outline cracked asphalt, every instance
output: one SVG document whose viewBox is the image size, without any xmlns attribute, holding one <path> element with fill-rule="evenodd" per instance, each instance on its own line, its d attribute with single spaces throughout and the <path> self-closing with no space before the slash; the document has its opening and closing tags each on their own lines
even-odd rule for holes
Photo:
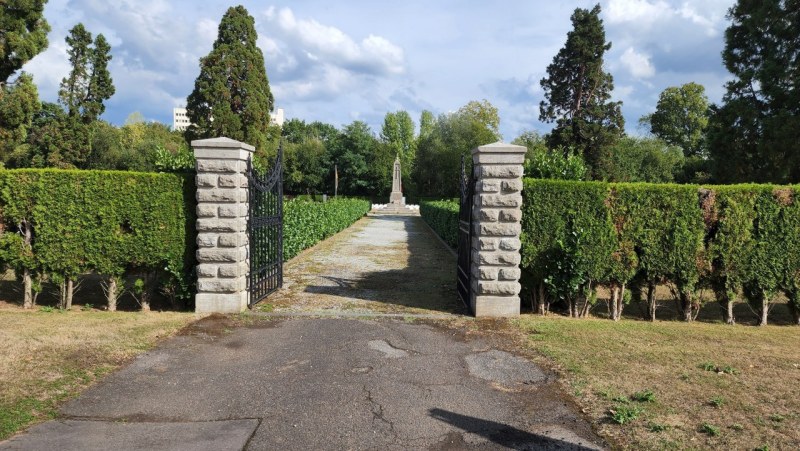
<svg viewBox="0 0 800 451">
<path fill-rule="evenodd" d="M 411 316 L 400 318 L 374 317 L 369 319 L 242 315 L 207 317 L 132 362 L 63 407 L 60 416 L 0 444 L 0 450 L 135 450 L 158 449 L 178 450 L 371 449 L 379 450 L 542 449 L 586 450 L 606 447 L 560 391 L 554 376 L 525 359 L 508 352 L 488 334 L 479 336 Z M 417 217 L 400 220 L 367 219 L 354 235 L 359 241 L 385 227 L 420 227 Z M 304 254 L 309 258 L 356 255 L 341 235 L 329 251 Z M 423 277 L 414 281 L 417 290 L 427 284 L 438 287 L 444 280 L 426 281 Z M 415 239 L 435 239 L 417 230 Z M 440 243 L 416 243 L 433 249 Z M 314 307 L 304 298 L 305 310 Z M 351 268 L 348 277 L 358 279 Z"/>
</svg>

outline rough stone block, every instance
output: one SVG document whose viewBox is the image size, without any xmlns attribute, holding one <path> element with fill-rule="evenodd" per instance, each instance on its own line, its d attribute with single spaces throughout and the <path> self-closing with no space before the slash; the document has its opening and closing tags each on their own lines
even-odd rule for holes
<svg viewBox="0 0 800 451">
<path fill-rule="evenodd" d="M 501 189 L 503 193 L 514 193 L 522 191 L 523 187 L 523 183 L 521 179 L 514 180 L 505 180 L 501 182 Z"/>
<path fill-rule="evenodd" d="M 226 233 L 219 236 L 218 245 L 224 248 L 230 248 L 241 247 L 246 245 L 248 240 L 246 233 Z"/>
<path fill-rule="evenodd" d="M 214 218 L 199 218 L 196 223 L 197 232 L 221 232 L 225 233 L 236 232 L 246 232 L 247 223 L 245 218 L 218 219 Z"/>
<path fill-rule="evenodd" d="M 247 193 L 245 190 L 239 189 L 206 188 L 197 190 L 196 200 L 199 202 L 216 203 L 227 203 L 246 202 Z"/>
<path fill-rule="evenodd" d="M 246 204 L 240 203 L 238 204 L 233 204 L 223 205 L 219 207 L 218 214 L 219 218 L 245 218 L 248 212 Z"/>
<path fill-rule="evenodd" d="M 200 218 L 216 217 L 218 209 L 217 205 L 209 204 L 198 204 L 196 209 L 197 215 Z"/>
<path fill-rule="evenodd" d="M 199 173 L 196 177 L 196 183 L 198 188 L 213 188 L 217 187 L 218 175 L 214 173 Z"/>
<path fill-rule="evenodd" d="M 494 238 L 473 237 L 473 243 L 472 245 L 473 249 L 478 249 L 482 251 L 493 251 L 497 250 L 498 246 L 498 240 Z"/>
<path fill-rule="evenodd" d="M 209 159 L 200 158 L 196 160 L 196 168 L 198 173 L 210 172 L 213 173 L 244 173 L 246 169 L 246 161 L 242 160 L 231 160 Z"/>
<path fill-rule="evenodd" d="M 501 281 L 519 281 L 521 274 L 521 270 L 518 268 L 504 268 L 499 271 L 499 275 L 498 279 Z"/>
<path fill-rule="evenodd" d="M 490 179 L 492 178 L 509 179 L 521 178 L 523 174 L 523 169 L 522 165 L 480 165 L 477 172 L 481 180 L 482 179 Z"/>
<path fill-rule="evenodd" d="M 198 262 L 203 263 L 232 263 L 245 261 L 246 255 L 246 248 L 202 248 L 197 250 L 196 254 Z"/>
<path fill-rule="evenodd" d="M 247 187 L 247 180 L 245 174 L 227 174 L 225 175 L 219 175 L 218 187 L 229 188 Z"/>
<path fill-rule="evenodd" d="M 244 276 L 239 278 L 231 279 L 199 279 L 197 283 L 198 291 L 200 292 L 217 293 L 237 293 L 246 289 L 246 280 Z"/>
<path fill-rule="evenodd" d="M 520 235 L 521 231 L 521 225 L 516 223 L 479 223 L 474 224 L 474 232 L 477 236 L 516 237 Z"/>
<path fill-rule="evenodd" d="M 500 212 L 499 219 L 502 222 L 520 222 L 521 220 L 522 214 L 521 210 L 517 209 L 505 209 Z"/>
<path fill-rule="evenodd" d="M 500 211 L 496 209 L 483 208 L 479 210 L 478 218 L 482 222 L 497 222 L 500 215 Z"/>
<path fill-rule="evenodd" d="M 480 295 L 488 295 L 511 296 L 518 295 L 521 289 L 521 285 L 516 282 L 505 282 L 483 281 L 478 281 L 478 289 L 477 293 Z"/>
<path fill-rule="evenodd" d="M 196 268 L 197 276 L 200 278 L 213 278 L 217 276 L 218 270 L 218 266 L 213 264 L 199 264 Z"/>
<path fill-rule="evenodd" d="M 474 266 L 472 272 L 473 270 L 473 276 L 480 280 L 487 281 L 494 281 L 498 280 L 500 268 L 488 266 Z"/>
<path fill-rule="evenodd" d="M 216 234 L 202 233 L 198 233 L 196 241 L 198 247 L 203 248 L 208 248 L 215 247 L 217 244 L 218 235 Z"/>
<path fill-rule="evenodd" d="M 500 249 L 504 251 L 517 251 L 521 249 L 521 240 L 517 238 L 505 238 L 500 240 Z"/>
<path fill-rule="evenodd" d="M 476 183 L 476 192 L 481 193 L 498 193 L 500 190 L 500 182 L 497 180 L 482 180 Z"/>
<path fill-rule="evenodd" d="M 225 264 L 219 265 L 218 275 L 222 278 L 231 278 L 246 277 L 248 268 L 246 262 L 239 262 L 241 263 Z"/>
<path fill-rule="evenodd" d="M 519 194 L 506 195 L 490 194 L 480 194 L 476 196 L 479 200 L 481 208 L 492 207 L 500 208 L 505 207 L 510 207 L 514 208 L 522 206 L 522 196 Z"/>
</svg>

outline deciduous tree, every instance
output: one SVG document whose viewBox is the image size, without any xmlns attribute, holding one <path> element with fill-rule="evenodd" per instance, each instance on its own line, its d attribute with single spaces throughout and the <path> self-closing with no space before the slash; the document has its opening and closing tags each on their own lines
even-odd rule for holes
<svg viewBox="0 0 800 451">
<path fill-rule="evenodd" d="M 691 82 L 678 87 L 668 87 L 661 93 L 654 113 L 647 118 L 652 133 L 670 145 L 681 147 L 686 157 L 706 157 L 705 139 L 709 114 L 709 103 L 703 85 Z"/>
</svg>

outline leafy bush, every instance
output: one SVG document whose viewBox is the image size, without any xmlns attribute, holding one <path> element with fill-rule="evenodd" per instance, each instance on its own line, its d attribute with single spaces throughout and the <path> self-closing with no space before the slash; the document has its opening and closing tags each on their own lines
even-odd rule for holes
<svg viewBox="0 0 800 451">
<path fill-rule="evenodd" d="M 423 220 L 451 247 L 455 249 L 458 245 L 459 211 L 459 201 L 455 199 L 450 200 L 424 201 L 420 201 L 420 213 Z"/>
<path fill-rule="evenodd" d="M 27 292 L 30 279 L 46 274 L 54 280 L 74 280 L 77 276 L 90 271 L 118 279 L 127 271 L 161 273 L 166 284 L 179 284 L 188 289 L 175 295 L 188 300 L 189 275 L 192 264 L 194 244 L 194 178 L 178 175 L 107 171 L 89 171 L 24 169 L 20 170 L 0 170 L 0 205 L 2 229 L 0 236 L 0 260 L 25 276 Z"/>
<path fill-rule="evenodd" d="M 284 221 L 283 226 L 284 234 L 283 251 L 285 260 L 291 259 L 303 250 L 332 235 L 344 229 L 366 214 L 371 206 L 369 201 L 361 199 L 345 198 L 337 198 L 322 202 L 315 202 L 304 200 L 287 200 L 284 204 Z"/>
</svg>

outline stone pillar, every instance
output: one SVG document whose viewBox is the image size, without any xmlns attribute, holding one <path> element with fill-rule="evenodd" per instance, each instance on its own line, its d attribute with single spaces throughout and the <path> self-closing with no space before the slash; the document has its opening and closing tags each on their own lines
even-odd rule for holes
<svg viewBox="0 0 800 451">
<path fill-rule="evenodd" d="M 526 147 L 499 143 L 478 147 L 472 151 L 475 177 L 475 189 L 473 198 L 472 279 L 472 292 L 471 307 L 476 316 L 491 316 L 498 317 L 517 316 L 520 312 L 520 248 L 523 163 L 526 151 Z"/>
<path fill-rule="evenodd" d="M 248 267 L 248 239 L 247 230 L 248 198 L 247 163 L 255 147 L 227 138 L 216 138 L 191 141 L 196 160 L 197 208 L 197 278 L 197 292 L 195 298 L 195 308 L 197 313 L 237 313 L 246 309 L 248 304 L 247 279 Z"/>
</svg>

